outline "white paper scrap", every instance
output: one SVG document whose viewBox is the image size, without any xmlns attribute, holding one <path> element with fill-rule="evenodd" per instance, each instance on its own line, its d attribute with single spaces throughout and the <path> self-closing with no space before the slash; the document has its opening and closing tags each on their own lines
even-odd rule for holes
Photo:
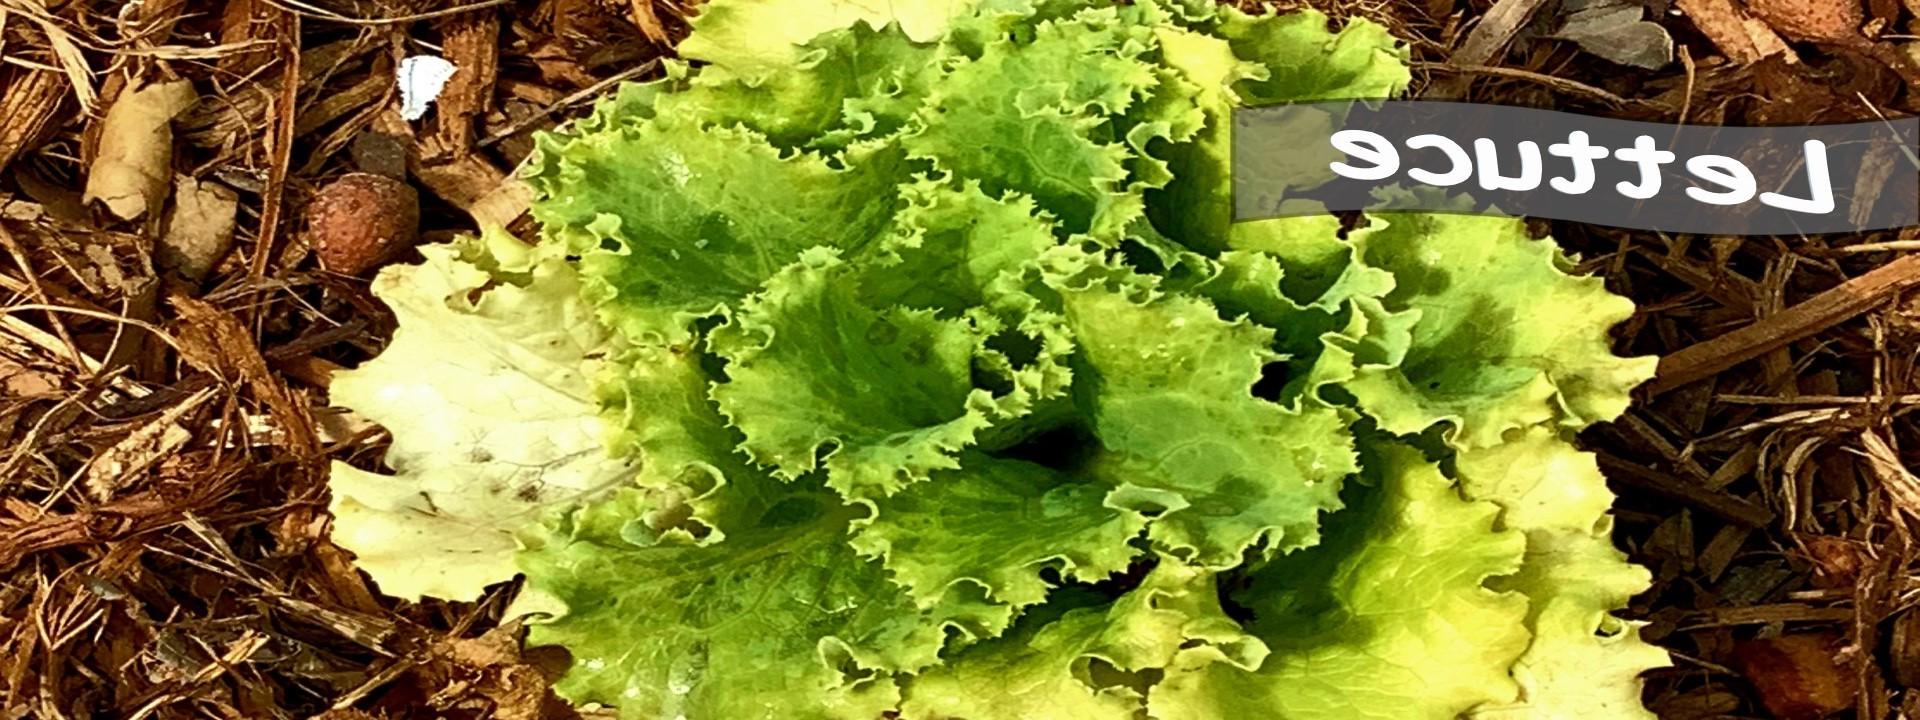
<svg viewBox="0 0 1920 720">
<path fill-rule="evenodd" d="M 457 66 L 444 58 L 431 55 L 419 55 L 404 58 L 398 66 L 396 74 L 401 97 L 401 115 L 408 121 L 415 121 L 424 116 L 430 106 L 442 92 L 450 79 L 457 72 Z"/>
</svg>

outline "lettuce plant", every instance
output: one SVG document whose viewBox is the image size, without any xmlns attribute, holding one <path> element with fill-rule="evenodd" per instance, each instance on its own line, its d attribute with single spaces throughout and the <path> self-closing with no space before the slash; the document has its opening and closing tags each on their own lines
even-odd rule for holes
<svg viewBox="0 0 1920 720">
<path fill-rule="evenodd" d="M 1074 720 L 1272 718 L 1642 718 L 1638 674 L 1667 660 L 1613 613 L 1649 581 L 1612 543 L 1604 478 L 1570 433 L 1620 414 L 1653 361 L 1613 356 L 1606 331 L 1633 309 L 1512 218 L 1380 214 L 1350 229 L 1332 216 L 1231 223 L 1228 147 L 1233 107 L 1288 101 L 1392 97 L 1409 82 L 1405 50 L 1377 25 L 1160 0 L 1115 6 L 1083 0 L 714 0 L 663 80 L 625 87 L 567 130 L 545 138 L 529 168 L 543 240 L 531 247 L 499 232 L 424 250 L 426 263 L 383 271 L 373 289 L 395 309 L 400 329 L 383 355 L 335 379 L 333 399 L 390 428 L 389 476 L 337 464 L 332 481 L 335 535 L 388 595 L 474 599 L 490 584 L 526 576 L 516 610 L 537 618 L 528 642 L 565 646 L 573 662 L 557 689 L 573 701 L 618 707 L 623 718 Z"/>
</svg>

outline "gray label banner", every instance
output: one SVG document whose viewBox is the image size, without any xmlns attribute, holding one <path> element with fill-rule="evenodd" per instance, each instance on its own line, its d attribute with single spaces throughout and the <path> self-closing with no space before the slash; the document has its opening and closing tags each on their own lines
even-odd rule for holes
<svg viewBox="0 0 1920 720">
<path fill-rule="evenodd" d="M 1543 217 L 1638 229 L 1722 235 L 1794 235 L 1920 226 L 1920 119 L 1910 117 L 1851 124 L 1763 127 L 1691 126 L 1616 120 L 1548 110 L 1454 102 L 1410 101 L 1342 101 L 1239 109 L 1234 116 L 1232 180 L 1236 221 L 1350 210 L 1406 210 Z"/>
</svg>

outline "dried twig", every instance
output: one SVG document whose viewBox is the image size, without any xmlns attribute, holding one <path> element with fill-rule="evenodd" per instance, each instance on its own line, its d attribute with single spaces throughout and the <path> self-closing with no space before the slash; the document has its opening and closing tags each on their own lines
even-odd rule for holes
<svg viewBox="0 0 1920 720">
<path fill-rule="evenodd" d="M 1896 297 L 1899 293 L 1920 283 L 1920 255 L 1903 257 L 1862 276 L 1850 280 L 1809 300 L 1735 331 L 1685 348 L 1662 359 L 1656 377 L 1647 389 L 1650 394 L 1657 395 L 1716 374 L 1728 368 L 1824 330 Z"/>
<path fill-rule="evenodd" d="M 313 19 L 345 24 L 369 26 L 402 25 L 417 22 L 442 18 L 484 9 L 510 5 L 515 0 L 481 0 L 477 2 L 425 12 L 382 18 L 366 18 L 343 15 L 319 6 L 297 0 L 267 0 L 272 4 L 289 13 Z"/>
<path fill-rule="evenodd" d="M 1484 68 L 1501 53 L 1518 33 L 1547 2 L 1547 0 L 1499 0 L 1479 21 L 1445 64 L 1457 69 L 1468 68 Z M 1447 80 L 1432 84 L 1423 96 L 1430 99 L 1447 99 L 1463 97 L 1472 79 L 1467 76 L 1456 76 Z"/>
<path fill-rule="evenodd" d="M 1746 527 L 1759 528 L 1767 526 L 1773 519 L 1773 513 L 1763 507 L 1699 483 L 1678 478 L 1605 454 L 1599 454 L 1599 464 L 1611 477 L 1630 481 L 1639 486 L 1706 511 L 1725 520 Z"/>
<path fill-rule="evenodd" d="M 301 52 L 299 41 L 299 16 L 289 13 L 279 20 L 279 41 L 286 67 L 293 69 L 281 83 L 273 131 L 268 149 L 271 155 L 265 194 L 262 205 L 258 237 L 250 264 L 250 276 L 255 282 L 265 276 L 269 260 L 273 254 L 285 208 L 286 184 L 298 115 L 299 83 L 290 80 L 300 74 Z"/>
<path fill-rule="evenodd" d="M 1497 76 L 1530 81 L 1571 94 L 1584 96 L 1618 106 L 1645 105 L 1646 101 L 1623 97 L 1603 89 L 1573 80 L 1514 68 L 1482 65 L 1451 63 L 1419 63 L 1415 66 L 1432 72 Z"/>
</svg>

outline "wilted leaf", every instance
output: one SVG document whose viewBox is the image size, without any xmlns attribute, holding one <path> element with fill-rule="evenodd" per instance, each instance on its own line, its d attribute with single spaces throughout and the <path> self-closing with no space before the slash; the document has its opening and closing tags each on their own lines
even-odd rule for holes
<svg viewBox="0 0 1920 720">
<path fill-rule="evenodd" d="M 175 179 L 174 204 L 159 242 L 157 261 L 163 270 L 173 271 L 186 278 L 197 280 L 206 276 L 227 252 L 231 245 L 239 197 L 232 190 L 216 182 L 202 182 L 182 174 Z"/>
<path fill-rule="evenodd" d="M 169 186 L 173 145 L 171 120 L 194 104 L 198 97 L 189 81 L 177 80 L 148 85 L 122 93 L 108 112 L 101 128 L 98 152 L 89 172 L 84 198 L 89 203 L 100 201 L 119 219 L 135 220 L 164 202 Z"/>
<path fill-rule="evenodd" d="M 1575 42 L 1585 51 L 1616 63 L 1656 70 L 1672 61 L 1674 41 L 1664 28 L 1657 23 L 1643 20 L 1644 6 L 1631 0 L 1567 0 L 1562 4 L 1562 24 L 1550 36 Z"/>
</svg>

